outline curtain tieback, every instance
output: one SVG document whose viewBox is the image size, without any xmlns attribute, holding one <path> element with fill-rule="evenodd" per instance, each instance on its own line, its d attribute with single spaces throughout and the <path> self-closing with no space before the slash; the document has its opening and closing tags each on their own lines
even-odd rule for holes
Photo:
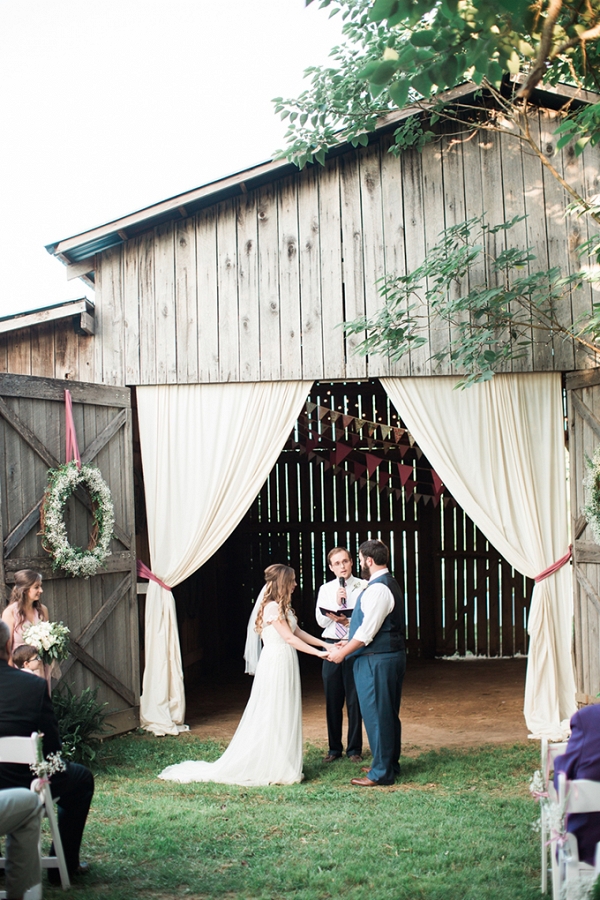
<svg viewBox="0 0 600 900">
<path fill-rule="evenodd" d="M 556 573 L 561 568 L 568 563 L 572 556 L 572 545 L 569 545 L 569 550 L 563 557 L 553 563 L 553 564 L 536 576 L 534 580 L 536 584 Z"/>
<path fill-rule="evenodd" d="M 153 581 L 158 584 L 164 589 L 168 591 L 173 590 L 151 572 L 151 571 L 139 558 L 136 562 L 136 569 L 138 577 L 146 578 Z"/>
</svg>

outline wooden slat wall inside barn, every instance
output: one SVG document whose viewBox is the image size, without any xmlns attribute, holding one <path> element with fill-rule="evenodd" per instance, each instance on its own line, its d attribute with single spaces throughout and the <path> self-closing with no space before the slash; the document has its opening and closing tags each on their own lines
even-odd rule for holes
<svg viewBox="0 0 600 900">
<path fill-rule="evenodd" d="M 64 381 L 0 374 L 0 445 L 5 463 L 0 473 L 3 551 L 2 574 L 7 595 L 18 569 L 31 568 L 43 574 L 44 598 L 52 620 L 64 622 L 71 629 L 72 655 L 62 666 L 62 678 L 77 691 L 98 685 L 98 699 L 106 702 L 116 728 L 121 730 L 138 724 L 139 683 L 137 603 L 136 594 L 130 390 L 68 382 L 74 402 L 74 418 L 82 461 L 96 464 L 110 488 L 115 508 L 115 535 L 105 567 L 89 579 L 67 577 L 60 571 L 52 572 L 50 557 L 41 549 L 39 530 L 39 506 L 46 486 L 48 469 L 64 461 L 65 445 Z M 92 518 L 84 503 L 87 496 L 84 492 L 68 501 L 65 516 L 70 541 L 76 545 L 87 546 Z"/>
<path fill-rule="evenodd" d="M 532 246 L 538 257 L 531 268 L 559 265 L 568 272 L 578 267 L 577 246 L 585 236 L 577 219 L 563 219 L 567 200 L 539 160 L 508 134 L 487 134 L 464 141 L 441 126 L 438 140 L 419 151 L 406 151 L 397 158 L 387 153 L 390 137 L 382 135 L 378 142 L 303 171 L 208 208 L 182 222 L 170 223 L 98 256 L 96 380 L 108 383 L 146 384 L 150 383 L 361 378 L 388 374 L 421 375 L 432 373 L 431 353 L 443 347 L 450 329 L 431 324 L 429 343 L 393 366 L 384 355 L 367 360 L 352 353 L 356 337 L 345 338 L 339 323 L 376 310 L 380 301 L 375 285 L 380 277 L 413 269 L 436 242 L 442 229 L 467 217 L 483 215 L 492 225 L 521 214 L 528 216 L 509 233 L 489 237 L 491 254 L 508 245 Z M 550 110 L 532 114 L 532 126 L 554 164 L 569 182 L 590 190 L 598 175 L 600 147 L 589 148 L 577 159 L 569 147 L 556 154 L 555 117 Z M 542 341 L 525 347 L 523 357 L 510 365 L 514 371 L 566 369 L 590 364 L 570 343 Z M 565 302 L 558 315 L 566 322 L 592 308 L 589 285 Z M 453 374 L 451 364 L 436 364 L 435 373 Z"/>
<path fill-rule="evenodd" d="M 592 701 L 600 691 L 600 546 L 594 542 L 590 528 L 582 514 L 586 499 L 583 483 L 587 471 L 586 458 L 591 459 L 600 444 L 600 372 L 596 370 L 580 374 L 576 373 L 567 376 L 566 382 L 568 401 L 571 504 L 574 566 L 574 643 L 578 702 L 585 704 Z"/>
<path fill-rule="evenodd" d="M 349 427 L 342 438 L 338 422 L 336 438 L 328 417 L 318 418 L 325 407 L 376 423 L 402 425 L 378 380 L 357 384 L 316 383 L 308 401 L 319 406 L 309 414 L 321 437 L 313 458 L 301 450 L 305 444 L 308 415 L 302 414 L 290 440 L 246 517 L 222 548 L 196 575 L 189 590 L 181 586 L 181 619 L 182 651 L 192 664 L 202 657 L 207 666 L 218 664 L 220 652 L 240 660 L 246 619 L 263 583 L 263 569 L 275 562 L 288 562 L 298 574 L 299 587 L 293 603 L 304 628 L 317 634 L 314 612 L 316 594 L 320 585 L 332 577 L 326 562 L 327 552 L 336 545 L 347 546 L 357 562 L 359 544 L 370 536 L 381 537 L 391 547 L 391 567 L 405 595 L 409 652 L 425 656 L 467 654 L 510 656 L 527 652 L 526 620 L 533 583 L 514 571 L 445 491 L 434 505 L 431 468 L 416 445 L 394 449 L 390 441 L 351 442 L 356 433 Z M 381 456 L 385 442 L 387 453 L 376 474 L 388 475 L 392 491 L 378 490 L 376 477 L 363 484 L 348 476 L 355 473 L 353 457 L 365 460 L 360 448 Z M 396 462 L 415 467 L 419 479 L 414 490 L 424 497 L 415 504 L 409 482 L 402 489 Z M 219 618 L 213 609 L 215 595 L 228 604 L 227 631 L 222 648 L 218 647 Z M 333 447 L 353 445 L 352 455 L 335 471 L 328 463 Z M 201 618 L 216 619 L 211 626 L 198 631 L 198 622 L 189 612 L 197 603 L 203 604 Z M 199 656 L 198 643 L 208 633 L 212 639 Z"/>
</svg>

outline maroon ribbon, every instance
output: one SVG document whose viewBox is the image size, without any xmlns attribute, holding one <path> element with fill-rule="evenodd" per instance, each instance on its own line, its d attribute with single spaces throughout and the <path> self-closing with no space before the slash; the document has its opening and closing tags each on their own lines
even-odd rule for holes
<svg viewBox="0 0 600 900">
<path fill-rule="evenodd" d="M 156 583 L 166 590 L 171 591 L 172 589 L 156 576 L 151 571 L 139 558 L 136 562 L 136 569 L 138 577 L 146 578 Z"/>
<path fill-rule="evenodd" d="M 572 556 L 572 545 L 569 545 L 569 550 L 563 557 L 556 561 L 550 566 L 533 579 L 536 584 L 554 574 L 567 563 L 568 563 Z"/>
</svg>

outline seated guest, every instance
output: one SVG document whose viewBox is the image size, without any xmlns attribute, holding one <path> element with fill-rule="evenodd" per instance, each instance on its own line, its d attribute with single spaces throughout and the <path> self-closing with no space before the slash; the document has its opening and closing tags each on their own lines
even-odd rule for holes
<svg viewBox="0 0 600 900">
<path fill-rule="evenodd" d="M 38 795 L 24 788 L 17 788 L 0 791 L 0 835 L 6 835 L 6 864 L 5 871 L 7 900 L 22 900 L 25 890 L 41 882 L 41 872 L 39 848 L 41 803 Z"/>
<path fill-rule="evenodd" d="M 558 788 L 558 773 L 563 771 L 569 780 L 582 779 L 600 781 L 600 705 L 596 704 L 582 708 L 574 714 L 571 720 L 571 733 L 565 753 L 555 759 L 554 766 L 554 785 Z M 578 844 L 579 859 L 594 866 L 596 845 L 600 840 L 600 812 L 587 814 L 570 814 L 568 818 L 568 831 L 576 836 Z"/>
<path fill-rule="evenodd" d="M 61 745 L 57 721 L 45 681 L 37 678 L 8 664 L 11 646 L 11 632 L 6 622 L 0 620 L 0 736 L 28 736 L 35 732 L 43 734 L 43 751 L 45 756 L 60 751 Z M 67 762 L 65 771 L 57 773 L 51 777 L 51 792 L 58 805 L 58 823 L 68 871 L 71 877 L 83 874 L 88 870 L 87 864 L 80 864 L 79 855 L 81 840 L 94 790 L 93 774 L 85 766 Z M 17 787 L 28 787 L 33 777 L 28 765 L 0 763 L 0 790 Z M 52 869 L 47 873 L 51 882 L 59 882 L 58 869 Z"/>
<path fill-rule="evenodd" d="M 36 648 L 30 645 L 22 644 L 13 651 L 12 658 L 13 665 L 17 668 L 45 678 L 44 666 L 38 655 Z"/>
</svg>

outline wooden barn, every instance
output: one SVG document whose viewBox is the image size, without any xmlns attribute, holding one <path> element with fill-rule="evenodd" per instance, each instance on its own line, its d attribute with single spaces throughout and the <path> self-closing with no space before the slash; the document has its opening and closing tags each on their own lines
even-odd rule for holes
<svg viewBox="0 0 600 900">
<path fill-rule="evenodd" d="M 574 596 L 577 698 L 585 703 L 599 691 L 600 552 L 580 515 L 585 461 L 600 439 L 600 374 L 573 343 L 533 339 L 522 358 L 494 380 L 524 407 L 549 394 L 534 435 L 553 447 L 553 491 L 536 481 L 540 463 L 521 449 L 499 482 L 497 494 L 537 498 L 555 492 L 548 512 L 559 524 L 528 557 L 513 535 L 503 533 L 501 506 L 475 514 L 481 493 L 469 484 L 474 465 L 470 424 L 478 414 L 470 405 L 489 385 L 453 392 L 458 372 L 430 360 L 448 338 L 432 320 L 428 344 L 393 364 L 385 355 L 361 357 L 340 324 L 376 310 L 381 303 L 377 281 L 417 266 L 445 227 L 482 214 L 491 225 L 523 215 L 506 239 L 533 248 L 541 267 L 578 268 L 577 247 L 588 235 L 585 220 L 565 217 L 568 197 L 540 161 L 510 134 L 476 135 L 439 126 L 438 138 L 420 151 L 388 154 L 394 128 L 410 110 L 388 117 L 363 149 L 341 145 L 320 165 L 300 170 L 284 161 L 267 162 L 53 244 L 48 249 L 66 265 L 68 279 L 82 278 L 95 287 L 95 297 L 0 319 L 0 442 L 5 454 L 1 475 L 3 579 L 9 589 L 13 572 L 28 565 L 43 571 L 52 616 L 68 622 L 74 634 L 73 654 L 65 667 L 77 685 L 99 684 L 120 729 L 138 721 L 140 657 L 145 670 L 142 722 L 157 733 L 177 733 L 184 716 L 183 680 L 240 666 L 248 614 L 269 562 L 289 561 L 300 575 L 296 608 L 304 626 L 313 631 L 315 591 L 327 577 L 326 552 L 339 543 L 352 549 L 369 536 L 381 536 L 391 546 L 393 570 L 405 593 L 409 653 L 425 657 L 471 653 L 492 656 L 526 654 L 541 640 L 542 654 L 530 656 L 526 708 L 529 730 L 552 737 L 574 708 L 570 623 Z M 82 455 L 99 466 L 115 497 L 117 525 L 108 567 L 87 581 L 54 574 L 36 536 L 46 470 L 64 458 L 63 388 L 71 389 Z M 556 151 L 556 117 L 565 93 L 541 92 L 530 124 L 566 181 L 588 196 L 597 193 L 600 173 L 599 149 Z M 563 387 L 568 400 L 574 588 L 568 566 L 536 587 L 538 599 L 530 611 L 534 577 L 566 552 L 569 540 L 565 493 Z M 90 523 L 84 504 L 74 500 L 68 512 L 69 534 L 83 544 Z M 591 287 L 574 294 L 559 313 L 569 323 L 592 308 Z M 520 446 L 509 420 L 488 433 L 488 443 L 512 453 Z M 175 595 L 151 582 L 142 626 L 146 583 L 136 587 L 136 557 L 144 561 Z M 474 92 L 468 84 L 454 91 L 457 100 Z M 550 661 L 542 661 L 550 644 L 559 647 Z M 432 414 L 426 429 L 423 403 Z M 219 478 L 229 491 L 212 489 Z"/>
</svg>

